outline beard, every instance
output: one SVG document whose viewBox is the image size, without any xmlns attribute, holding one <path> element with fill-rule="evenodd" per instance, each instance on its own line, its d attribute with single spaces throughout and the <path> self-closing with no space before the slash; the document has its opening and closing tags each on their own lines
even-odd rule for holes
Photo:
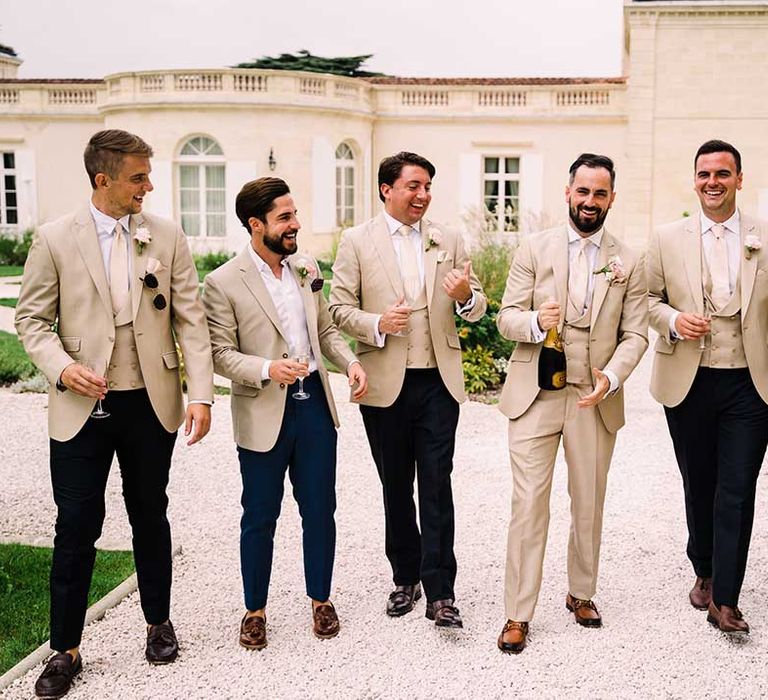
<svg viewBox="0 0 768 700">
<path fill-rule="evenodd" d="M 590 234 L 595 232 L 601 228 L 608 214 L 608 210 L 602 210 L 596 207 L 592 208 L 591 211 L 596 211 L 596 215 L 594 219 L 586 219 L 582 217 L 581 212 L 586 207 L 574 207 L 569 204 L 569 215 L 571 223 L 577 230 L 583 233 Z"/>
<path fill-rule="evenodd" d="M 296 239 L 284 239 L 284 234 L 276 235 L 272 235 L 267 232 L 263 238 L 264 245 L 271 251 L 282 256 L 289 256 L 297 251 L 297 243 Z M 292 234 L 297 233 L 297 230 L 292 230 L 284 233 Z"/>
</svg>

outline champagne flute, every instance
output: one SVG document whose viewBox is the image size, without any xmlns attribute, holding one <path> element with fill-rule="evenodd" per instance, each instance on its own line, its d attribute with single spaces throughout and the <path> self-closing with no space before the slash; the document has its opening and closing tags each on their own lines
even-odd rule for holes
<svg viewBox="0 0 768 700">
<path fill-rule="evenodd" d="M 101 397 L 100 397 L 90 415 L 92 418 L 99 419 L 110 417 L 111 414 L 107 411 L 103 409 Z M 99 362 L 97 363 L 88 363 L 87 365 L 91 371 L 102 376 L 106 379 L 106 362 Z M 103 371 L 99 372 L 95 367 L 97 364 L 99 368 L 103 368 Z"/>
<path fill-rule="evenodd" d="M 707 322 L 711 324 L 711 318 L 712 309 L 711 305 L 709 301 L 705 295 L 704 299 L 703 310 L 703 317 Z M 706 350 L 706 336 L 709 334 L 704 334 L 699 337 L 699 350 Z M 710 334 L 711 332 L 711 325 L 710 326 Z"/>
<path fill-rule="evenodd" d="M 308 347 L 304 346 L 300 346 L 295 348 L 292 354 L 295 361 L 308 368 L 309 364 L 310 351 Z M 298 380 L 299 386 L 297 391 L 292 394 L 293 399 L 304 400 L 310 398 L 310 394 L 304 391 L 303 383 L 304 377 L 299 375 Z"/>
</svg>

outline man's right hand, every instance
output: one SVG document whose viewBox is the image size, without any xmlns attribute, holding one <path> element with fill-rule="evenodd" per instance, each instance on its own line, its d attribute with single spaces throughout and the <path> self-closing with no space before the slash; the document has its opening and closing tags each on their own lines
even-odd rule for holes
<svg viewBox="0 0 768 700">
<path fill-rule="evenodd" d="M 107 383 L 105 378 L 84 365 L 77 363 L 72 363 L 65 368 L 61 374 L 60 381 L 67 389 L 79 395 L 95 399 L 105 399 L 107 392 Z"/>
<path fill-rule="evenodd" d="M 705 335 L 710 332 L 710 321 L 703 316 L 696 314 L 680 312 L 675 320 L 675 330 L 679 336 L 686 340 L 697 339 Z"/>
<path fill-rule="evenodd" d="M 291 359 L 275 360 L 270 362 L 269 371 L 269 377 L 274 381 L 287 384 L 292 384 L 300 377 L 307 377 L 309 374 L 307 365 L 303 364 Z"/>
<path fill-rule="evenodd" d="M 556 301 L 549 301 L 542 303 L 538 310 L 538 325 L 542 331 L 546 331 L 557 326 L 560 321 L 560 304 Z"/>
<path fill-rule="evenodd" d="M 410 306 L 406 305 L 404 297 L 401 297 L 395 304 L 387 309 L 380 317 L 378 327 L 379 333 L 384 334 L 401 333 L 407 330 L 409 316 L 411 312 Z"/>
</svg>

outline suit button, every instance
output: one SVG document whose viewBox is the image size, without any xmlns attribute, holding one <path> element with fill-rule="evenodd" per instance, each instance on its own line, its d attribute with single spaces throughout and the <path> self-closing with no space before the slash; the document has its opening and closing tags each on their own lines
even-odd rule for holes
<svg viewBox="0 0 768 700">
<path fill-rule="evenodd" d="M 109 384 L 110 388 L 114 388 L 116 384 L 114 381 L 110 381 Z"/>
<path fill-rule="evenodd" d="M 284 389 L 285 388 L 285 384 L 284 383 L 280 383 L 279 387 L 280 389 Z"/>
<path fill-rule="evenodd" d="M 113 343 L 115 339 L 114 336 L 109 336 L 108 338 L 109 342 Z"/>
<path fill-rule="evenodd" d="M 736 338 L 737 337 L 737 333 L 736 332 L 732 332 L 732 337 Z"/>
<path fill-rule="evenodd" d="M 412 362 L 411 360 L 407 360 L 407 363 L 406 361 L 407 366 L 409 366 L 413 363 Z"/>
<path fill-rule="evenodd" d="M 712 332 L 712 336 L 717 335 L 718 331 L 713 329 Z"/>
<path fill-rule="evenodd" d="M 131 366 L 131 368 L 135 370 L 137 367 L 138 366 L 134 363 L 132 363 Z"/>
<path fill-rule="evenodd" d="M 131 381 L 130 383 L 132 387 L 135 387 L 136 386 L 136 382 L 135 381 Z"/>
<path fill-rule="evenodd" d="M 712 350 L 717 350 L 718 348 L 718 346 L 716 345 L 712 345 Z"/>
<path fill-rule="evenodd" d="M 111 364 L 109 365 L 109 369 L 110 369 L 114 370 L 116 366 L 117 365 Z"/>
<path fill-rule="evenodd" d="M 130 350 L 135 351 L 136 349 L 136 347 L 134 346 L 130 346 Z"/>
<path fill-rule="evenodd" d="M 282 356 L 285 360 L 286 359 L 288 358 L 288 354 L 287 353 L 283 353 Z"/>
</svg>

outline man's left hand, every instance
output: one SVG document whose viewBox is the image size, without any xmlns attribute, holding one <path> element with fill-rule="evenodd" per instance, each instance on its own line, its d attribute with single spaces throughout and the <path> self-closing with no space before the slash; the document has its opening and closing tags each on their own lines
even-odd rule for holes
<svg viewBox="0 0 768 700">
<path fill-rule="evenodd" d="M 191 403 L 187 405 L 185 423 L 185 436 L 192 435 L 186 445 L 192 445 L 199 441 L 209 432 L 211 423 L 211 408 L 209 405 L 200 403 Z"/>
<path fill-rule="evenodd" d="M 593 391 L 583 397 L 577 402 L 577 407 L 582 408 L 595 406 L 604 399 L 610 388 L 610 382 L 607 376 L 601 371 L 596 368 L 592 368 L 592 372 L 595 379 L 595 387 Z"/>
<path fill-rule="evenodd" d="M 455 268 L 450 271 L 443 279 L 442 284 L 443 288 L 449 297 L 462 305 L 467 303 L 472 298 L 472 291 L 470 283 L 471 265 L 471 261 L 466 261 L 463 272 Z"/>
<path fill-rule="evenodd" d="M 357 388 L 353 392 L 353 397 L 358 400 L 362 398 L 367 394 L 368 386 L 367 376 L 360 362 L 354 362 L 349 366 L 348 370 L 349 386 L 351 387 L 357 384 Z"/>
</svg>

